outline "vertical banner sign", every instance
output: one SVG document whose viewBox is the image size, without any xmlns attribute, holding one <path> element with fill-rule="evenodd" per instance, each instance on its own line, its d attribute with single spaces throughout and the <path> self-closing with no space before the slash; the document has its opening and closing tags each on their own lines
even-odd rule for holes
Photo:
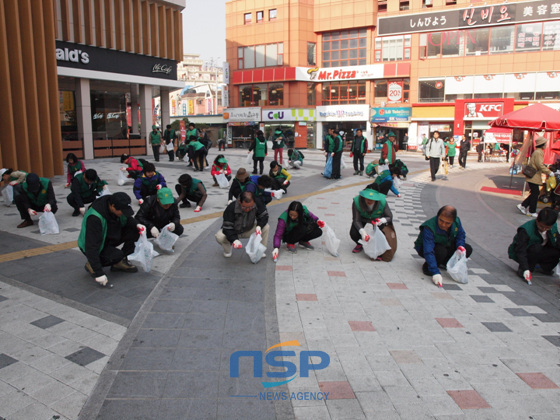
<svg viewBox="0 0 560 420">
<path fill-rule="evenodd" d="M 193 100 L 189 100 L 188 103 L 188 115 L 193 115 L 194 113 L 194 102 Z"/>
<path fill-rule="evenodd" d="M 172 116 L 175 116 L 176 114 L 176 101 L 174 100 L 172 100 L 171 103 Z"/>
<path fill-rule="evenodd" d="M 228 108 L 229 106 L 229 89 L 228 85 L 224 85 L 223 87 L 222 85 L 222 107 L 224 108 Z"/>
<path fill-rule="evenodd" d="M 180 130 L 181 142 L 184 142 L 186 139 L 186 131 L 185 122 L 186 121 L 182 120 L 180 122 Z"/>
<path fill-rule="evenodd" d="M 230 74 L 229 63 L 227 62 L 223 62 L 223 80 L 225 84 L 229 84 L 230 82 Z"/>
<path fill-rule="evenodd" d="M 402 102 L 403 92 L 403 82 L 401 81 L 399 82 L 389 82 L 388 84 L 387 99 L 388 103 L 400 103 Z"/>
</svg>

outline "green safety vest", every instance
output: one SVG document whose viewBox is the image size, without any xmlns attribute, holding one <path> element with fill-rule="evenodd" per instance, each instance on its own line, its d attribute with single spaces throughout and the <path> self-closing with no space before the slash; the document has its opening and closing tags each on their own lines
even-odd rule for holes
<svg viewBox="0 0 560 420">
<path fill-rule="evenodd" d="M 388 139 L 385 143 L 386 146 L 387 144 L 388 152 L 386 162 L 386 163 L 390 164 L 393 163 L 393 143 L 389 140 Z M 381 164 L 382 159 L 383 158 L 380 158 L 380 162 Z M 383 151 L 381 151 L 381 156 L 382 156 Z"/>
<path fill-rule="evenodd" d="M 457 235 L 460 221 L 458 216 L 451 226 L 450 231 L 450 235 L 445 234 L 437 233 L 437 216 L 428 220 L 421 225 L 420 226 L 420 232 L 414 244 L 416 249 L 423 249 L 423 243 L 422 232 L 424 228 L 428 228 L 432 231 L 434 235 L 435 243 L 448 247 L 454 242 Z"/>
<path fill-rule="evenodd" d="M 196 152 L 197 151 L 201 149 L 204 148 L 204 145 L 197 140 L 196 141 L 192 141 L 190 144 Z"/>
<path fill-rule="evenodd" d="M 74 165 L 68 165 L 68 170 L 72 177 L 75 173 L 82 170 L 82 166 L 81 161 L 78 160 Z"/>
<path fill-rule="evenodd" d="M 39 178 L 41 183 L 42 187 L 38 195 L 35 195 L 28 190 L 28 186 L 27 181 L 22 184 L 22 188 L 25 193 L 33 204 L 39 207 L 45 206 L 48 202 L 48 191 L 49 179 L 45 178 Z"/>
<path fill-rule="evenodd" d="M 368 220 L 373 220 L 382 217 L 383 215 L 386 204 L 386 200 L 384 195 L 376 191 L 374 191 L 376 194 L 376 201 L 381 202 L 377 209 L 373 210 L 371 213 L 367 213 L 367 209 L 362 209 L 360 204 L 359 195 L 353 199 L 357 209 L 361 217 Z"/>
<path fill-rule="evenodd" d="M 389 175 L 389 176 L 391 175 L 390 171 L 386 170 L 385 170 L 381 172 L 375 180 L 374 183 L 378 185 L 380 185 L 381 184 L 383 179 Z"/>
<path fill-rule="evenodd" d="M 190 188 L 188 192 L 189 195 L 191 195 L 198 191 L 198 186 L 199 182 L 203 187 L 206 191 L 206 189 L 202 181 L 194 178 L 192 178 L 192 183 Z"/>
<path fill-rule="evenodd" d="M 298 224 L 298 222 L 291 219 L 288 214 L 287 210 L 283 212 L 279 218 L 280 221 L 280 219 L 284 221 L 286 226 L 286 231 L 287 233 L 294 229 Z M 310 220 L 309 212 L 306 206 L 303 206 L 304 216 L 304 222 Z"/>
<path fill-rule="evenodd" d="M 103 239 L 99 250 L 99 254 L 103 250 L 107 233 L 107 222 L 105 218 L 101 214 L 91 207 L 90 207 L 88 211 L 85 213 L 80 233 L 78 240 L 78 247 L 85 253 L 86 235 L 86 229 L 87 221 L 88 217 L 93 216 L 97 217 L 100 219 L 102 227 L 102 233 Z M 127 217 L 123 215 L 119 217 L 120 219 L 121 226 L 125 226 L 127 222 Z"/>
<path fill-rule="evenodd" d="M 141 179 L 142 184 L 146 186 L 150 192 L 151 191 L 156 190 L 156 188 L 159 182 L 158 172 L 155 172 L 153 177 L 150 178 L 150 179 L 145 176 L 145 174 L 142 174 Z"/>
<path fill-rule="evenodd" d="M 365 136 L 364 138 L 362 135 L 360 149 L 360 153 L 363 155 L 366 142 Z M 354 139 L 352 141 L 351 152 L 354 152 L 355 143 L 357 138 L 355 136 Z"/>
<path fill-rule="evenodd" d="M 372 163 L 370 163 L 366 168 L 366 173 L 367 175 L 371 175 L 374 171 L 378 164 Z"/>
<path fill-rule="evenodd" d="M 266 140 L 262 141 L 257 137 L 255 140 L 255 143 L 254 156 L 258 158 L 262 158 L 265 157 L 265 154 Z"/>
<path fill-rule="evenodd" d="M 303 158 L 301 153 L 299 151 L 295 150 L 293 150 L 291 160 L 294 161 L 298 161 L 303 162 Z"/>
<path fill-rule="evenodd" d="M 272 171 L 271 169 L 269 175 L 269 176 L 279 180 L 282 181 L 286 180 L 287 178 L 282 172 L 283 169 L 281 165 L 278 165 L 278 170 L 275 176 Z"/>
<path fill-rule="evenodd" d="M 525 230 L 529 236 L 529 242 L 528 247 L 529 247 L 535 244 L 539 244 L 543 242 L 543 239 L 539 232 L 536 224 L 536 220 L 532 220 L 527 222 L 520 226 L 520 228 Z M 517 232 L 513 239 L 513 241 L 508 248 L 508 254 L 509 258 L 518 261 L 517 257 L 515 253 L 515 249 L 517 244 L 518 233 Z M 554 223 L 550 231 L 553 238 L 555 242 L 557 242 L 558 230 L 557 225 L 558 224 Z M 556 246 L 556 243 L 552 244 Z"/>
<path fill-rule="evenodd" d="M 157 130 L 154 134 L 154 131 L 151 131 L 150 134 L 150 140 L 152 145 L 160 145 L 161 143 L 161 133 L 158 131 Z"/>
<path fill-rule="evenodd" d="M 186 141 L 189 141 L 190 137 L 193 136 L 198 137 L 197 133 L 197 129 L 195 128 L 191 130 L 187 130 L 186 135 Z"/>
<path fill-rule="evenodd" d="M 76 175 L 75 179 L 77 179 L 80 185 L 80 196 L 83 198 L 87 198 L 93 195 L 97 195 L 102 189 L 104 185 L 107 185 L 107 181 L 99 180 L 99 178 L 91 184 L 92 188 L 85 182 L 83 173 L 79 173 L 81 174 Z"/>
</svg>

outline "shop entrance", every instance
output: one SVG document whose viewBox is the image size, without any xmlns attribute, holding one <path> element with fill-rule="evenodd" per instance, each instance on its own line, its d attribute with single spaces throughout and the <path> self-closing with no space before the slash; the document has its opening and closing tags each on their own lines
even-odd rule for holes
<svg viewBox="0 0 560 420">
<path fill-rule="evenodd" d="M 339 134 L 343 138 L 345 149 L 349 149 L 351 147 L 351 143 L 354 138 L 356 130 L 360 128 L 363 132 L 363 136 L 367 137 L 367 122 L 363 121 L 351 121 L 347 122 L 341 122 L 323 123 L 323 131 L 325 138 L 328 133 L 328 127 L 335 127 L 335 132 Z M 369 138 L 368 141 L 372 141 Z"/>
</svg>

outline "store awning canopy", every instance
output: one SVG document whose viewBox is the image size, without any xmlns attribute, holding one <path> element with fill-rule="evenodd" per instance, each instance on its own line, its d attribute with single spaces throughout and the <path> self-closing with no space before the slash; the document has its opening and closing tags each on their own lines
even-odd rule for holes
<svg viewBox="0 0 560 420">
<path fill-rule="evenodd" d="M 490 122 L 489 125 L 493 127 L 516 128 L 525 130 L 542 131 L 556 131 L 560 130 L 560 112 L 548 106 L 538 103 L 536 103 L 527 107 L 504 115 Z"/>
</svg>

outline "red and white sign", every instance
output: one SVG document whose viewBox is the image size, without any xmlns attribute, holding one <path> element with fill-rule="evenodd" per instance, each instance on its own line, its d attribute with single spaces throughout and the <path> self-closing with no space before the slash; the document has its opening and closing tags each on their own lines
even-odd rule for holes
<svg viewBox="0 0 560 420">
<path fill-rule="evenodd" d="M 310 68 L 296 67 L 296 80 L 316 82 L 351 80 L 379 79 L 384 77 L 384 64 L 375 64 L 373 65 L 350 66 L 346 67 Z"/>
<path fill-rule="evenodd" d="M 388 85 L 388 90 L 387 97 L 388 103 L 400 103 L 402 102 L 403 90 L 403 82 L 389 82 Z"/>
<path fill-rule="evenodd" d="M 464 120 L 471 120 L 482 119 L 486 120 L 490 119 L 494 119 L 504 114 L 504 104 L 501 102 L 470 102 L 466 101 L 464 105 Z"/>
</svg>

